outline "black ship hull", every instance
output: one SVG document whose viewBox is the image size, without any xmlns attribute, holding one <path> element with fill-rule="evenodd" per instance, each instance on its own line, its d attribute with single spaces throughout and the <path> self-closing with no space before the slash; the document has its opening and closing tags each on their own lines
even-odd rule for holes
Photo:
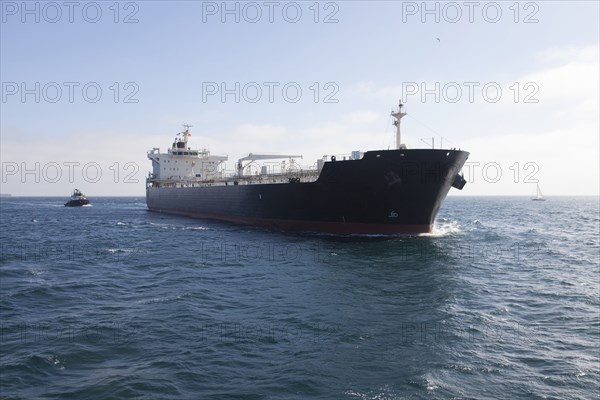
<svg viewBox="0 0 600 400">
<path fill-rule="evenodd" d="M 63 205 L 66 207 L 78 207 L 91 204 L 90 203 L 90 201 L 86 199 L 79 199 L 75 200 L 71 200 Z"/>
<path fill-rule="evenodd" d="M 312 231 L 316 232 L 373 234 L 424 233 L 431 231 L 435 217 L 451 186 L 461 189 L 465 182 L 458 174 L 470 153 L 454 150 L 383 150 L 367 152 L 362 159 L 326 162 L 317 180 L 313 182 L 269 183 L 186 187 L 168 187 L 156 182 L 149 182 L 146 189 L 146 199 L 149 210 L 193 217 L 214 219 L 290 231 Z"/>
</svg>

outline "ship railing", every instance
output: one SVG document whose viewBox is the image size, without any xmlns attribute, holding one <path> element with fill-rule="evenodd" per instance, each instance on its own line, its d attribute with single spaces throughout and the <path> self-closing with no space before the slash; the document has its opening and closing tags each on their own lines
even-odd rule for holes
<svg viewBox="0 0 600 400">
<path fill-rule="evenodd" d="M 356 154 L 340 153 L 342 154 L 333 154 L 323 155 L 322 160 L 325 161 L 338 161 L 355 160 L 360 159 L 362 156 L 362 152 L 360 155 Z"/>
<path fill-rule="evenodd" d="M 320 173 L 316 170 L 303 170 L 299 171 L 265 174 L 249 175 L 240 177 L 236 176 L 230 177 L 226 180 L 236 182 L 238 184 L 254 184 L 277 183 L 289 183 L 292 179 L 295 182 L 314 182 L 318 177 Z"/>
<path fill-rule="evenodd" d="M 289 171 L 278 173 L 249 175 L 240 177 L 234 174 L 221 178 L 207 179 L 191 177 L 187 178 L 157 178 L 151 174 L 146 180 L 146 187 L 156 186 L 163 187 L 194 187 L 217 186 L 258 184 L 277 183 L 307 183 L 316 181 L 321 173 L 315 169 L 309 169 L 305 170 Z"/>
<path fill-rule="evenodd" d="M 280 172 L 273 172 L 264 174 L 260 173 L 250 174 L 246 174 L 240 177 L 238 174 L 228 174 L 226 178 L 245 179 L 250 179 L 263 178 L 261 179 L 288 177 L 302 177 L 311 176 L 318 173 L 317 168 L 303 169 L 292 169 Z"/>
</svg>

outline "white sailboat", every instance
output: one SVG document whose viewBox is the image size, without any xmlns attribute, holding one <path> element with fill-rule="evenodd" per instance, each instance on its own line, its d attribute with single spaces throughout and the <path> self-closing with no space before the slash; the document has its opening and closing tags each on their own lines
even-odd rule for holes
<svg viewBox="0 0 600 400">
<path fill-rule="evenodd" d="M 539 184 L 537 184 L 537 189 L 536 196 L 531 200 L 538 201 L 544 201 L 546 200 L 543 195 L 539 186 Z"/>
</svg>

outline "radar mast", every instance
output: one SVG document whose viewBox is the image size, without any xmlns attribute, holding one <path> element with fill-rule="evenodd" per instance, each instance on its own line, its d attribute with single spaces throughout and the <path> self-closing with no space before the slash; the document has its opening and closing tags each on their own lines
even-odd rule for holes
<svg viewBox="0 0 600 400">
<path fill-rule="evenodd" d="M 396 128 L 396 149 L 406 149 L 406 145 L 402 144 L 401 141 L 401 137 L 400 124 L 401 118 L 407 115 L 407 113 L 405 113 L 403 109 L 404 105 L 403 105 L 400 100 L 399 105 L 397 110 L 392 110 L 391 115 L 391 116 L 395 118 L 395 120 L 393 124 Z"/>
<path fill-rule="evenodd" d="M 181 125 L 185 128 L 184 132 L 182 132 L 184 144 L 185 144 L 185 148 L 187 149 L 188 137 L 192 135 L 189 132 L 189 128 L 193 126 L 185 123 Z"/>
</svg>

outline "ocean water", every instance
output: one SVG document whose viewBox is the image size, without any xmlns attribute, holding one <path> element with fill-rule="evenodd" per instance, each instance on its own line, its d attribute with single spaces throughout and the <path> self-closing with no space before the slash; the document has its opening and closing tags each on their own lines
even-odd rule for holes
<svg viewBox="0 0 600 400">
<path fill-rule="evenodd" d="M 350 237 L 285 233 L 147 212 L 143 198 L 95 198 L 91 207 L 65 208 L 61 198 L 2 198 L 0 213 L 0 399 L 276 399 L 285 398 L 359 399 L 544 398 L 579 399 L 600 398 L 600 286 L 599 199 L 557 197 L 541 203 L 522 197 L 449 197 L 440 210 L 434 235 L 393 237 Z"/>
</svg>

